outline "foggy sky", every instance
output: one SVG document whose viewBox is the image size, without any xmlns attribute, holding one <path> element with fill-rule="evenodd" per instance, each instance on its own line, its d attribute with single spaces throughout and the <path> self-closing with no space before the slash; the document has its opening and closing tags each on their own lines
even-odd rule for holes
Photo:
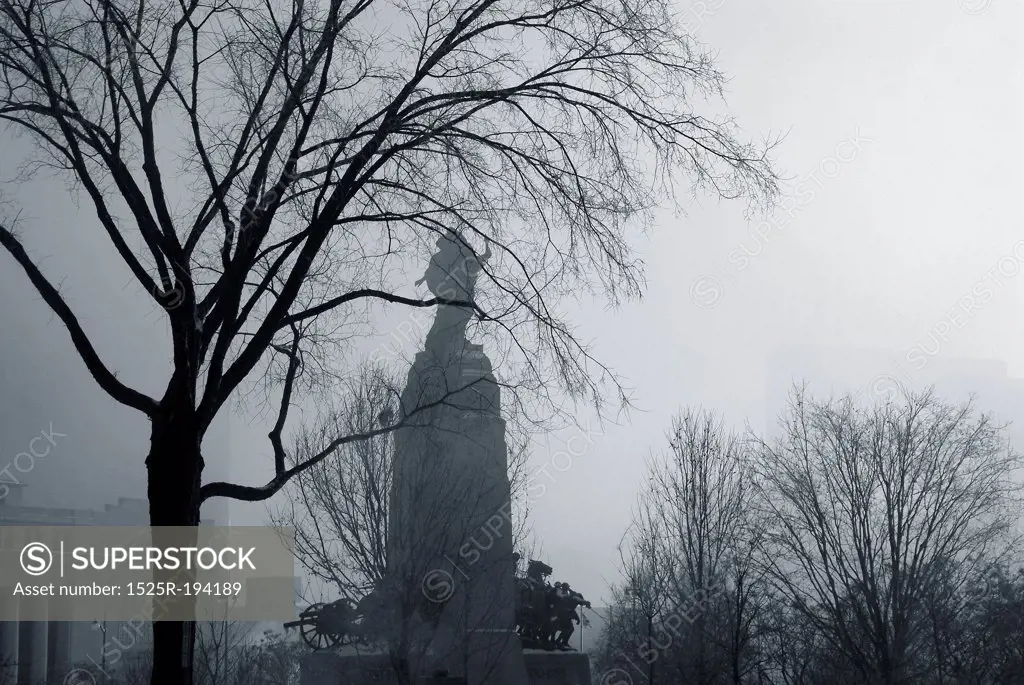
<svg viewBox="0 0 1024 685">
<path fill-rule="evenodd" d="M 699 404 L 722 413 L 730 425 L 763 429 L 779 375 L 767 362 L 778 348 L 798 344 L 821 348 L 878 349 L 879 360 L 848 371 L 865 384 L 887 369 L 888 354 L 912 368 L 908 355 L 999 360 L 1012 376 L 1024 377 L 1024 277 L 1011 274 L 1015 247 L 1024 237 L 1021 205 L 1020 8 L 1004 0 L 922 0 L 918 2 L 858 2 L 711 0 L 693 5 L 686 24 L 718 52 L 719 66 L 731 75 L 727 102 L 746 136 L 786 135 L 775 156 L 788 177 L 782 206 L 768 217 L 744 218 L 743 205 L 697 198 L 684 217 L 662 211 L 650 236 L 638 236 L 633 243 L 648 267 L 645 298 L 609 312 L 602 303 L 566 307 L 599 358 L 622 375 L 633 390 L 638 410 L 614 424 L 583 414 L 586 437 L 569 430 L 537 441 L 531 463 L 542 469 L 560 451 L 570 456 L 548 467 L 545 492 L 531 503 L 531 519 L 556 576 L 593 598 L 604 596 L 606 581 L 616 579 L 617 544 L 628 523 L 645 457 L 664 449 L 671 416 L 684 406 Z M 48 506 L 95 507 L 144 492 L 148 426 L 139 414 L 114 404 L 92 381 L 59 324 L 6 253 L 0 256 L 0 344 L 0 468 L 50 424 L 66 437 L 26 475 L 26 499 Z M 25 183 L 17 190 L 4 182 L 2 198 L 18 200 L 24 239 L 48 276 L 59 282 L 104 359 L 133 387 L 156 394 L 167 378 L 169 345 L 161 311 L 133 284 L 100 234 L 86 200 L 80 210 L 60 184 Z M 208 473 L 258 483 L 272 472 L 266 420 L 240 410 L 221 424 L 206 444 Z M 27 141 L 0 137 L 0 172 L 5 181 L 14 173 L 7 161 L 21 154 Z M 232 522 L 257 523 L 264 505 L 232 505 Z M 928 381 L 944 367 L 935 363 L 915 380 Z"/>
</svg>

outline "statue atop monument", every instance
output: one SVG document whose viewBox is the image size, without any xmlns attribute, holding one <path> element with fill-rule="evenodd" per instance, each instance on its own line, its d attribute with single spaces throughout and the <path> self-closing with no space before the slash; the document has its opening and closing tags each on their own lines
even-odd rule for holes
<svg viewBox="0 0 1024 685">
<path fill-rule="evenodd" d="M 415 283 L 416 287 L 425 282 L 428 288 L 435 296 L 453 300 L 472 301 L 477 277 L 491 255 L 489 240 L 484 254 L 478 256 L 466 241 L 460 232 L 450 231 L 452 233 L 440 236 L 436 243 L 438 251 L 432 258 L 424 276 Z"/>
<path fill-rule="evenodd" d="M 468 410 L 482 410 L 499 413 L 500 400 L 496 385 L 493 381 L 491 365 L 481 346 L 468 341 L 468 324 L 474 317 L 473 305 L 477 279 L 492 254 L 489 240 L 483 254 L 479 255 L 460 232 L 452 230 L 440 236 L 436 242 L 437 251 L 432 257 L 423 277 L 416 281 L 417 286 L 424 283 L 434 296 L 453 302 L 464 302 L 466 305 L 438 304 L 433 323 L 426 336 L 423 352 L 411 371 L 405 394 L 407 411 L 411 411 L 419 404 L 437 402 L 447 396 L 447 403 Z"/>
</svg>

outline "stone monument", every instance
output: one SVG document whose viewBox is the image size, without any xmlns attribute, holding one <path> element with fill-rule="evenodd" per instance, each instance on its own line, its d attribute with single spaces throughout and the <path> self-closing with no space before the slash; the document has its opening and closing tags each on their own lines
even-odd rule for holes
<svg viewBox="0 0 1024 685">
<path fill-rule="evenodd" d="M 438 239 L 437 250 L 422 280 L 433 294 L 449 303 L 439 305 L 423 349 L 414 358 L 400 402 L 404 426 L 396 432 L 388 544 L 388 585 L 393 601 L 387 613 L 387 647 L 363 655 L 350 648 L 312 654 L 303 664 L 303 684 L 334 685 L 368 682 L 414 682 L 443 672 L 470 685 L 527 685 L 532 682 L 589 685 L 589 663 L 584 655 L 535 654 L 529 673 L 515 625 L 516 594 L 505 425 L 500 413 L 500 391 L 489 360 L 481 346 L 468 342 L 466 328 L 475 315 L 473 298 L 476 279 L 490 255 L 489 247 L 479 258 L 461 235 L 453 232 Z"/>
<path fill-rule="evenodd" d="M 413 646 L 410 666 L 421 673 L 444 671 L 478 685 L 526 685 L 526 670 L 515 629 L 515 590 L 505 423 L 500 414 L 500 391 L 489 361 L 481 346 L 467 342 L 467 326 L 475 313 L 471 306 L 440 304 L 422 350 L 414 359 L 402 398 L 402 410 L 411 425 L 396 432 L 387 564 L 394 583 L 420 594 L 414 600 L 406 591 L 407 605 L 418 618 L 407 639 Z M 436 297 L 467 304 L 473 301 L 475 282 L 489 255 L 489 249 L 479 259 L 461 235 L 453 233 L 437 240 L 437 250 L 422 280 Z"/>
</svg>

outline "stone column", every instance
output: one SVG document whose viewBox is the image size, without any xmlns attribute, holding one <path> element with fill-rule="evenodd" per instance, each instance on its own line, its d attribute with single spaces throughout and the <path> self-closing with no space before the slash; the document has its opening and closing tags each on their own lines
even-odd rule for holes
<svg viewBox="0 0 1024 685">
<path fill-rule="evenodd" d="M 420 630 L 430 645 L 420 671 L 444 670 L 475 685 L 522 685 L 528 680 L 519 637 L 514 633 L 515 611 L 513 549 L 505 424 L 500 412 L 500 391 L 483 348 L 458 339 L 443 346 L 440 336 L 436 347 L 417 354 L 401 401 L 407 416 L 427 403 L 444 398 L 444 403 L 417 417 L 419 424 L 401 429 L 395 436 L 395 469 L 389 549 L 389 570 L 406 586 L 404 593 L 411 603 L 422 597 L 416 610 L 425 619 Z M 450 329 L 436 326 L 438 336 Z"/>
<path fill-rule="evenodd" d="M 17 620 L 0 621 L 0 682 L 17 683 L 18 679 L 19 640 L 20 625 Z M 0 591 L 0 603 L 3 607 L 3 615 L 16 618 L 18 614 L 18 597 L 11 595 L 13 587 L 2 587 Z"/>
<path fill-rule="evenodd" d="M 48 633 L 49 623 L 45 621 L 33 621 L 30 629 L 31 643 L 30 682 L 47 683 L 48 659 Z"/>
<path fill-rule="evenodd" d="M 71 659 L 71 632 L 73 624 L 67 621 L 51 622 L 50 630 L 55 631 L 55 651 L 52 661 L 54 671 L 61 672 L 66 672 L 70 671 L 72 666 Z"/>
<path fill-rule="evenodd" d="M 29 651 L 28 663 L 20 665 L 20 674 L 26 683 L 47 683 L 48 659 L 48 647 L 49 623 L 45 620 L 47 613 L 47 597 L 31 597 L 25 598 L 22 607 L 28 610 L 20 614 L 44 619 L 27 621 L 28 631 L 27 635 Z M 23 675 L 27 670 L 27 678 Z"/>
</svg>

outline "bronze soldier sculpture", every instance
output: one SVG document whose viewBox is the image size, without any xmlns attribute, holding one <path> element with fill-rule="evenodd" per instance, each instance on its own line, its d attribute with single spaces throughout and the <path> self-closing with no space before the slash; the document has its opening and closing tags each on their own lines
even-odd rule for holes
<svg viewBox="0 0 1024 685">
<path fill-rule="evenodd" d="M 521 637 L 523 646 L 535 648 L 541 647 L 549 614 L 546 599 L 547 577 L 552 571 L 551 567 L 539 560 L 529 560 L 526 576 L 517 578 L 517 631 Z"/>
<path fill-rule="evenodd" d="M 579 624 L 581 620 L 576 608 L 582 606 L 590 609 L 592 604 L 580 594 L 572 590 L 568 583 L 561 583 L 561 593 L 557 596 L 558 604 L 556 608 L 556 625 L 559 631 L 555 646 L 561 649 L 571 649 L 569 641 L 575 629 L 573 623 Z"/>
<path fill-rule="evenodd" d="M 557 581 L 553 587 L 548 588 L 546 594 L 546 622 L 544 628 L 543 644 L 546 649 L 553 648 L 557 646 L 555 635 L 558 629 L 558 623 L 559 613 L 565 599 L 566 595 L 563 589 L 563 583 Z"/>
<path fill-rule="evenodd" d="M 573 622 L 580 623 L 577 607 L 582 606 L 590 608 L 590 603 L 579 593 L 572 590 L 568 583 L 556 582 L 553 586 L 545 580 L 552 570 L 548 565 L 536 560 L 530 560 L 526 576 L 517 578 L 517 606 L 516 617 L 517 629 L 524 648 L 557 649 L 570 650 L 569 640 L 574 631 Z"/>
</svg>

